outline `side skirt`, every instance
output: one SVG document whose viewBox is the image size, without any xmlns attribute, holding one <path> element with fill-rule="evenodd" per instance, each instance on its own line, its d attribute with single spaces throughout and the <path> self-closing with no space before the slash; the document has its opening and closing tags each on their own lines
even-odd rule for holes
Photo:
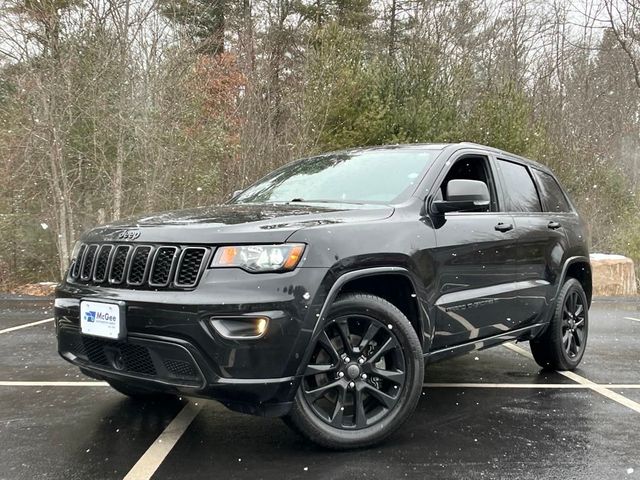
<svg viewBox="0 0 640 480">
<path fill-rule="evenodd" d="M 527 340 L 536 336 L 542 329 L 546 327 L 546 323 L 538 323 L 533 325 L 518 329 L 506 332 L 493 336 L 461 344 L 432 351 L 424 355 L 425 363 L 431 363 L 451 357 L 462 355 L 472 351 L 486 349 L 509 341 L 518 340 Z"/>
</svg>

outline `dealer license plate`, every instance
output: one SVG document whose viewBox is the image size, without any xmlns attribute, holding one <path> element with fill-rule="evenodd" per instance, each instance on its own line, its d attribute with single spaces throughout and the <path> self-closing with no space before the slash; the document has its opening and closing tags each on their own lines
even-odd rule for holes
<svg viewBox="0 0 640 480">
<path fill-rule="evenodd" d="M 117 303 L 109 303 L 89 301 L 80 301 L 81 333 L 83 334 L 113 339 L 121 339 L 124 335 L 123 318 L 121 306 Z"/>
</svg>

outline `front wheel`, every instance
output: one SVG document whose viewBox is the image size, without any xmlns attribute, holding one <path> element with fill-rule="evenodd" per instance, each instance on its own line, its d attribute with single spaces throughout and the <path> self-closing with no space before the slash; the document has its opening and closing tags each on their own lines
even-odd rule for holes
<svg viewBox="0 0 640 480">
<path fill-rule="evenodd" d="M 356 293 L 342 296 L 333 305 L 302 378 L 291 413 L 284 419 L 286 423 L 312 441 L 328 448 L 341 449 L 364 447 L 380 442 L 400 427 L 415 409 L 421 392 L 424 370 L 424 361 L 419 339 L 411 323 L 395 306 L 376 296 Z"/>
<path fill-rule="evenodd" d="M 543 368 L 559 370 L 572 370 L 576 368 L 582 359 L 585 351 L 588 333 L 588 300 L 580 282 L 570 277 L 564 284 L 559 293 L 554 314 L 545 332 L 538 338 L 530 341 L 530 345 L 534 359 Z"/>
</svg>

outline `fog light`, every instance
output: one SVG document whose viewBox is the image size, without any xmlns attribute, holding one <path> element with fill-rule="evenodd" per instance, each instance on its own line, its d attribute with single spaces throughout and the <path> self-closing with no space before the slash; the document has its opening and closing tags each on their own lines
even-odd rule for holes
<svg viewBox="0 0 640 480">
<path fill-rule="evenodd" d="M 268 327 L 269 319 L 265 317 L 213 317 L 210 321 L 213 328 L 222 336 L 228 339 L 254 339 L 261 338 L 265 333 Z"/>
</svg>

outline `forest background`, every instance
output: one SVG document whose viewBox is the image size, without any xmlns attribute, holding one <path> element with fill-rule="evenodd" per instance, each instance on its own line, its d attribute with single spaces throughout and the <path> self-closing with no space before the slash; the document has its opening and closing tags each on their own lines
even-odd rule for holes
<svg viewBox="0 0 640 480">
<path fill-rule="evenodd" d="M 73 245 L 84 228 L 135 214 L 218 203 L 271 170 L 298 157 L 338 148 L 395 143 L 475 141 L 529 157 L 552 167 L 590 224 L 593 251 L 626 254 L 640 264 L 640 1 L 437 0 L 0 0 L 0 290 L 35 281 L 58 280 L 66 268 Z"/>
</svg>

